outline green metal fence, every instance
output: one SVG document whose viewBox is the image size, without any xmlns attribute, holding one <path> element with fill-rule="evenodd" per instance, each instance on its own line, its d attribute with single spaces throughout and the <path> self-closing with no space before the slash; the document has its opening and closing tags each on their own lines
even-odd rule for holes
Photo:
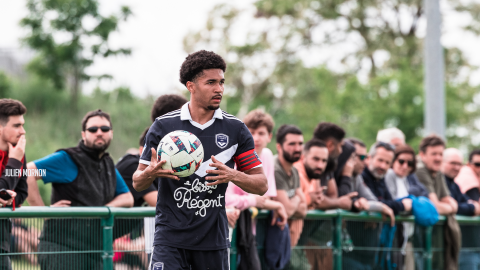
<svg viewBox="0 0 480 270">
<path fill-rule="evenodd" d="M 47 207 L 22 207 L 14 211 L 7 209 L 0 209 L 0 240 L 1 250 L 6 250 L 6 243 L 11 252 L 0 252 L 0 269 L 18 269 L 95 269 L 138 270 L 147 269 L 148 259 L 145 249 L 144 217 L 154 217 L 156 211 L 151 207 L 133 208 L 79 207 L 51 208 Z M 310 211 L 306 218 L 302 234 L 297 245 L 292 251 L 291 264 L 288 269 L 355 269 L 358 263 L 363 264 L 368 269 L 374 269 L 375 259 L 379 260 L 387 250 L 394 257 L 400 254 L 410 254 L 410 261 L 415 265 L 415 269 L 440 269 L 443 262 L 443 240 L 442 236 L 444 221 L 443 216 L 435 226 L 427 228 L 416 226 L 407 247 L 400 247 L 397 242 L 393 247 L 382 247 L 379 242 L 382 227 L 389 222 L 377 214 L 361 213 L 357 214 L 339 210 L 325 212 L 319 211 Z M 480 218 L 465 217 L 457 216 L 462 229 L 464 244 L 461 249 L 480 253 L 480 246 L 470 243 L 469 239 L 477 236 L 480 229 Z M 263 264 L 265 229 L 268 223 L 267 218 L 269 212 L 261 211 L 257 217 L 257 242 L 259 255 Z M 236 238 L 234 232 L 231 251 L 231 270 L 237 269 L 237 251 Z M 397 217 L 396 224 L 414 224 L 414 217 Z"/>
</svg>

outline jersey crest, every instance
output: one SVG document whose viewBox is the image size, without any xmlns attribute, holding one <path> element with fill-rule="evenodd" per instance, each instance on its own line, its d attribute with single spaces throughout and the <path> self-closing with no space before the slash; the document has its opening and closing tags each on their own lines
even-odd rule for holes
<svg viewBox="0 0 480 270">
<path fill-rule="evenodd" d="M 216 144 L 219 148 L 223 149 L 224 148 L 228 145 L 229 139 L 230 138 L 226 135 L 221 133 L 220 134 L 216 134 L 215 139 Z"/>
</svg>

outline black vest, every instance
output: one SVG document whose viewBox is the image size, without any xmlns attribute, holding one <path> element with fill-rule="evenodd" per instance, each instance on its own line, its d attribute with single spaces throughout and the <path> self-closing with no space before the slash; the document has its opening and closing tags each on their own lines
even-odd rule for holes
<svg viewBox="0 0 480 270">
<path fill-rule="evenodd" d="M 116 186 L 116 175 L 114 163 L 112 159 L 108 153 L 104 153 L 100 159 L 95 152 L 83 145 L 81 141 L 77 147 L 62 149 L 56 151 L 64 151 L 72 158 L 78 169 L 78 174 L 76 178 L 73 182 L 64 184 L 58 183 L 52 183 L 52 189 L 51 204 L 63 200 L 68 200 L 72 202 L 70 206 L 103 206 L 114 199 Z"/>
<path fill-rule="evenodd" d="M 57 150 L 67 152 L 78 168 L 78 174 L 75 180 L 71 183 L 61 184 L 56 183 L 52 184 L 52 193 L 51 202 L 52 204 L 61 200 L 67 200 L 71 201 L 71 206 L 103 206 L 115 198 L 116 180 L 116 175 L 113 161 L 108 153 L 103 154 L 101 158 L 92 150 L 86 147 L 81 141 L 77 147 Z M 85 250 L 100 250 L 102 247 L 102 229 L 100 219 L 49 219 L 45 221 L 44 226 L 40 240 L 59 244 L 64 246 L 68 249 Z"/>
</svg>

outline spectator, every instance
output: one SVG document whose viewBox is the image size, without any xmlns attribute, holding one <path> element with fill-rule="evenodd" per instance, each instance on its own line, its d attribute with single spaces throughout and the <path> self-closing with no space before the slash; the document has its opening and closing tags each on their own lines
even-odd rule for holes
<svg viewBox="0 0 480 270">
<path fill-rule="evenodd" d="M 27 199 L 31 206 L 44 206 L 36 181 L 41 179 L 45 183 L 52 183 L 51 206 L 61 207 L 76 206 L 99 206 L 130 207 L 134 204 L 133 197 L 120 174 L 115 168 L 112 158 L 106 151 L 113 136 L 113 132 L 109 114 L 97 109 L 97 111 L 88 112 L 82 120 L 82 138 L 77 147 L 62 149 L 51 155 L 27 164 L 28 169 L 45 169 L 47 173 L 44 177 L 32 176 L 27 177 L 29 195 Z M 39 252 L 54 252 L 88 250 L 101 250 L 101 241 L 94 239 L 101 228 L 98 220 L 72 220 L 50 219 L 45 221 L 43 230 L 39 245 Z M 71 263 L 75 261 L 79 269 L 100 269 L 102 265 L 101 254 L 72 253 L 67 255 L 59 256 L 48 254 L 40 254 L 39 263 L 42 269 L 66 269 L 71 268 Z M 62 232 L 62 237 L 58 237 L 58 232 Z M 87 226 L 90 230 L 84 230 Z"/>
<path fill-rule="evenodd" d="M 152 108 L 151 114 L 151 118 L 152 122 L 154 122 L 156 118 L 170 112 L 180 109 L 184 104 L 188 102 L 183 96 L 172 94 L 168 94 L 170 95 L 162 95 L 156 99 L 156 100 Z"/>
<path fill-rule="evenodd" d="M 414 173 L 416 169 L 416 159 L 414 149 L 407 145 L 402 145 L 395 148 L 395 152 L 391 170 L 389 169 L 385 177 L 385 182 L 390 193 L 394 199 L 402 198 L 411 195 L 418 197 L 421 196 L 428 197 L 428 193 L 425 187 L 418 179 Z"/>
<path fill-rule="evenodd" d="M 479 201 L 480 197 L 480 149 L 476 149 L 471 152 L 469 156 L 468 164 L 460 169 L 458 176 L 456 176 L 455 181 L 461 189 L 461 192 L 467 194 L 472 200 Z"/>
<path fill-rule="evenodd" d="M 449 194 L 443 174 L 440 172 L 442 164 L 443 152 L 445 148 L 445 143 L 440 137 L 433 135 L 423 138 L 420 144 L 420 158 L 423 166 L 416 171 L 416 175 L 422 184 L 426 187 L 429 194 L 429 198 L 435 206 L 440 215 L 456 214 L 458 206 L 456 202 Z"/>
<path fill-rule="evenodd" d="M 256 154 L 257 153 L 262 161 L 263 169 L 268 181 L 268 191 L 262 196 L 247 193 L 231 182 L 229 184 L 226 193 L 226 206 L 232 206 L 242 211 L 251 207 L 255 207 L 274 211 L 273 220 L 278 225 L 283 228 L 287 220 L 285 209 L 282 203 L 270 199 L 277 196 L 277 193 L 274 173 L 274 160 L 272 152 L 265 146 L 271 141 L 274 123 L 271 116 L 260 110 L 254 110 L 247 114 L 244 119 L 244 122 L 252 135 L 254 141 Z M 276 221 L 278 217 L 282 218 L 280 222 Z M 255 235 L 255 227 L 253 227 L 253 231 Z M 255 226 L 255 222 L 251 224 Z"/>
<path fill-rule="evenodd" d="M 298 171 L 300 176 L 302 189 L 305 196 L 308 209 L 317 209 L 324 210 L 341 208 L 340 209 L 350 210 L 352 205 L 352 199 L 350 199 L 358 194 L 356 193 L 350 193 L 344 196 L 338 197 L 337 187 L 334 178 L 330 178 L 325 186 L 323 185 L 320 179 L 325 172 L 328 162 L 329 154 L 326 143 L 319 139 L 314 138 L 305 144 L 303 151 L 303 158 L 294 164 Z M 324 192 L 326 192 L 325 197 Z"/>
<path fill-rule="evenodd" d="M 342 146 L 345 135 L 345 131 L 340 127 L 332 123 L 322 122 L 316 128 L 314 132 L 314 138 L 324 141 L 328 151 L 328 162 L 325 170 L 320 177 L 320 185 L 326 188 L 326 195 L 321 207 L 322 210 L 339 208 L 346 209 L 350 209 L 352 202 L 351 198 L 358 194 L 349 192 L 352 190 L 351 179 L 353 168 L 352 162 L 350 162 L 349 166 L 343 166 L 346 168 L 341 172 L 344 177 L 340 177 L 341 182 L 337 182 L 335 178 L 335 169 L 338 164 L 338 160 L 343 151 Z M 345 195 L 339 197 L 339 193 Z M 351 151 L 354 151 L 353 146 Z M 349 160 L 350 158 L 344 160 Z"/>
<path fill-rule="evenodd" d="M 425 187 L 419 181 L 415 174 L 416 165 L 415 152 L 409 145 L 401 145 L 396 147 L 391 170 L 390 168 L 385 177 L 385 182 L 390 193 L 395 200 L 411 195 L 418 197 L 421 196 L 428 197 L 428 193 Z M 400 269 L 401 269 L 404 264 L 409 269 L 414 268 L 414 260 L 421 261 L 420 254 L 413 254 L 412 249 L 412 242 L 408 240 L 414 235 L 415 228 L 415 224 L 407 222 L 403 222 L 397 226 L 396 235 L 397 243 L 396 247 L 401 248 L 404 252 L 394 252 L 393 257 Z"/>
<path fill-rule="evenodd" d="M 395 127 L 391 127 L 393 128 L 389 128 L 378 131 L 376 141 L 379 142 L 389 143 L 395 147 L 405 144 L 405 136 L 403 132 L 399 129 Z"/>
<path fill-rule="evenodd" d="M 386 205 L 378 201 L 377 197 L 373 193 L 364 182 L 361 174 L 365 168 L 364 160 L 366 159 L 367 155 L 366 146 L 361 140 L 353 138 L 349 138 L 348 142 L 355 146 L 355 159 L 354 168 L 352 174 L 352 192 L 358 192 L 358 197 L 353 198 L 353 202 L 351 210 L 356 212 L 359 211 L 364 211 L 379 212 L 386 216 L 390 218 L 392 226 L 394 224 L 395 218 L 394 214 L 392 209 Z"/>
<path fill-rule="evenodd" d="M 463 165 L 463 160 L 461 152 L 457 149 L 453 148 L 449 148 L 444 151 L 443 155 L 442 172 L 445 176 L 446 184 L 453 199 L 457 200 L 458 206 L 457 212 L 456 214 L 469 216 L 480 215 L 480 204 L 476 201 L 470 199 L 468 195 L 462 193 L 458 185 L 453 180 L 458 176 L 461 169 Z"/>
<path fill-rule="evenodd" d="M 116 168 L 121 175 L 133 196 L 134 200 L 133 207 L 148 206 L 156 206 L 158 192 L 157 189 L 157 183 L 155 180 L 150 187 L 138 193 L 133 187 L 132 177 L 138 167 L 140 155 L 127 154 L 121 158 L 117 164 Z M 139 142 L 139 152 L 140 154 L 143 150 L 146 133 L 148 132 L 149 127 L 143 131 L 140 137 Z"/>
<path fill-rule="evenodd" d="M 442 173 L 445 175 L 446 183 L 452 197 L 457 201 L 458 205 L 457 215 L 476 216 L 480 215 L 480 206 L 478 202 L 470 199 L 467 195 L 461 192 L 459 187 L 453 180 L 458 176 L 463 164 L 463 160 L 461 152 L 457 149 L 453 148 L 449 148 L 444 151 L 443 156 Z M 480 236 L 478 232 L 478 228 L 476 226 L 468 225 L 461 225 L 460 228 L 462 232 L 462 248 L 478 248 L 480 245 Z M 459 260 L 459 269 L 480 269 L 480 252 L 477 251 L 461 250 Z"/>
<path fill-rule="evenodd" d="M 26 142 L 24 125 L 25 121 L 23 116 L 26 112 L 26 107 L 20 101 L 9 99 L 0 99 L 0 188 L 6 189 L 13 198 L 7 201 L 0 199 L 0 207 L 11 207 L 13 202 L 17 207 L 23 203 L 27 196 L 28 189 L 26 180 L 27 176 L 22 173 L 19 177 L 13 171 L 26 168 L 25 148 Z M 10 253 L 11 242 L 12 222 L 8 219 L 0 219 L 0 253 Z M 10 256 L 4 255 L 0 257 L 0 269 L 11 269 Z"/>
<path fill-rule="evenodd" d="M 277 195 L 276 200 L 284 205 L 288 218 L 297 218 L 298 221 L 289 220 L 289 226 L 291 233 L 291 245 L 295 246 L 301 233 L 303 226 L 303 218 L 306 216 L 307 208 L 305 197 L 300 184 L 299 173 L 293 164 L 300 159 L 303 143 L 303 136 L 301 131 L 298 127 L 291 125 L 282 125 L 277 131 L 276 138 L 277 142 L 276 146 L 278 154 L 274 157 L 275 171 L 275 178 L 277 190 Z"/>
<path fill-rule="evenodd" d="M 445 149 L 445 143 L 441 138 L 435 135 L 431 135 L 422 139 L 419 146 L 420 149 L 419 154 L 421 161 L 419 168 L 416 172 L 417 177 L 426 188 L 429 193 L 429 199 L 435 206 L 440 215 L 446 215 L 446 226 L 443 232 L 433 230 L 433 241 L 432 245 L 437 245 L 445 242 L 444 255 L 433 259 L 434 267 L 440 267 L 444 265 L 445 269 L 458 269 L 458 258 L 461 238 L 461 234 L 459 226 L 455 218 L 458 208 L 458 204 L 450 195 L 444 176 L 441 172 L 441 168 L 443 160 L 443 152 Z M 442 240 L 442 233 L 444 237 Z"/>
<path fill-rule="evenodd" d="M 396 215 L 404 211 L 411 211 L 412 203 L 411 199 L 404 199 L 400 201 L 395 200 L 390 193 L 385 182 L 385 176 L 392 163 L 394 156 L 394 151 L 391 145 L 383 142 L 376 142 L 371 148 L 368 156 L 369 162 L 369 166 L 363 170 L 362 176 L 366 184 L 379 200 L 391 208 Z"/>
</svg>

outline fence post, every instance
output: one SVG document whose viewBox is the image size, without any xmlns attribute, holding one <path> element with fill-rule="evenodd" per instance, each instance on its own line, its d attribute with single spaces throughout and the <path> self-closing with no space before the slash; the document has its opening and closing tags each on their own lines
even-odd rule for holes
<svg viewBox="0 0 480 270">
<path fill-rule="evenodd" d="M 430 226 L 426 228 L 425 233 L 425 253 L 424 258 L 425 270 L 432 270 L 432 232 L 433 228 L 434 227 Z"/>
<path fill-rule="evenodd" d="M 341 212 L 338 212 L 337 216 L 334 219 L 334 235 L 333 244 L 334 268 L 336 270 L 342 270 L 342 219 Z"/>
<path fill-rule="evenodd" d="M 113 270 L 113 231 L 114 219 L 114 215 L 110 212 L 109 216 L 105 218 L 103 218 L 101 223 L 103 232 L 103 256 L 102 254 L 103 262 L 103 270 Z"/>
<path fill-rule="evenodd" d="M 230 270 L 236 270 L 237 264 L 237 250 L 236 243 L 237 233 L 237 229 L 236 226 L 233 230 L 231 242 L 230 255 Z"/>
</svg>

